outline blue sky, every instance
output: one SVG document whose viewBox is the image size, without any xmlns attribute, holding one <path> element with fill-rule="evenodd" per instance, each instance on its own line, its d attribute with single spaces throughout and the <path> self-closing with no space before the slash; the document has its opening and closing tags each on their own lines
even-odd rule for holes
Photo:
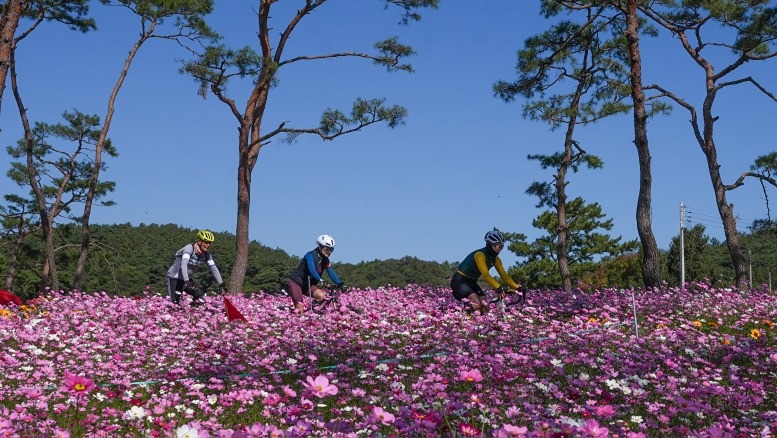
<svg viewBox="0 0 777 438">
<path fill-rule="evenodd" d="M 507 104 L 492 96 L 493 82 L 515 79 L 516 53 L 526 38 L 550 26 L 533 1 L 493 0 L 478 3 L 443 0 L 439 9 L 424 12 L 422 21 L 399 27 L 397 11 L 380 1 L 351 0 L 328 3 L 301 22 L 286 55 L 368 50 L 375 41 L 397 35 L 418 52 L 410 60 L 416 73 L 389 73 L 363 60 L 344 59 L 296 64 L 280 72 L 278 87 L 272 90 L 264 125 L 269 130 L 285 120 L 295 127 L 316 127 L 321 112 L 329 107 L 349 110 L 354 97 L 381 98 L 409 109 L 407 124 L 395 129 L 377 125 L 328 143 L 310 135 L 291 145 L 275 142 L 263 148 L 253 174 L 250 238 L 299 256 L 314 246 L 314 238 L 323 232 L 334 236 L 338 244 L 333 260 L 347 262 L 415 256 L 423 260 L 457 261 L 482 244 L 482 235 L 493 227 L 539 237 L 531 222 L 540 212 L 525 191 L 532 182 L 552 177 L 526 155 L 559 151 L 564 132 L 551 132 L 545 124 L 521 119 L 521 101 Z M 178 73 L 179 62 L 189 55 L 170 41 L 151 41 L 139 54 L 120 93 L 109 136 L 120 153 L 102 176 L 118 184 L 112 198 L 118 205 L 93 211 L 92 223 L 173 223 L 188 227 L 234 232 L 236 221 L 237 124 L 227 107 L 212 96 L 203 101 L 193 80 Z M 20 88 L 31 120 L 57 124 L 63 111 L 75 109 L 104 117 L 109 95 L 139 27 L 126 10 L 95 5 L 92 10 L 99 30 L 82 35 L 55 24 L 44 25 L 21 43 L 17 56 Z M 666 249 L 679 230 L 679 204 L 685 202 L 695 223 L 703 223 L 712 237 L 723 238 L 704 156 L 691 134 L 687 111 L 676 108 L 672 114 L 649 121 L 653 176 L 653 230 L 660 247 Z M 612 235 L 636 240 L 635 214 L 639 172 L 630 114 L 578 129 L 577 139 L 587 151 L 604 159 L 604 169 L 570 175 L 569 193 L 600 204 L 614 222 Z M 776 149 L 772 128 L 777 124 L 777 104 L 747 85 L 724 90 L 718 97 L 716 135 L 722 174 L 730 184 L 760 156 Z M 659 82 L 700 105 L 703 88 L 702 72 L 681 53 L 677 40 L 664 33 L 657 39 L 643 42 L 645 82 Z M 218 1 L 210 23 L 234 47 L 255 43 L 257 1 Z M 751 181 L 728 195 L 743 228 L 767 214 L 760 185 Z M 13 144 L 22 136 L 18 113 L 9 88 L 5 92 L 0 120 L 0 144 Z M 734 78 L 752 75 L 771 90 L 777 90 L 774 60 L 750 65 Z M 233 83 L 229 92 L 243 107 L 250 84 Z M 285 26 L 287 14 L 281 7 L 301 3 L 285 1 L 276 6 L 276 34 Z M 0 192 L 18 191 L 5 177 Z M 517 258 L 504 252 L 502 260 L 511 265 Z M 7 159 L 0 161 L 0 172 L 7 173 Z"/>
</svg>

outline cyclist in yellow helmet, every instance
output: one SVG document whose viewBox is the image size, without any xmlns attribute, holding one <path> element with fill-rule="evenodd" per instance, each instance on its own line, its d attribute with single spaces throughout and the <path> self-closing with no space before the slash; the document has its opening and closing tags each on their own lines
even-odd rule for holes
<svg viewBox="0 0 777 438">
<path fill-rule="evenodd" d="M 192 307 L 202 304 L 205 292 L 191 279 L 191 275 L 203 264 L 207 264 L 220 289 L 224 292 L 224 285 L 221 275 L 209 250 L 216 237 L 210 230 L 200 230 L 196 236 L 196 241 L 185 246 L 176 252 L 175 260 L 167 272 L 167 288 L 170 299 L 175 304 L 179 304 L 182 293 L 192 294 Z"/>
</svg>

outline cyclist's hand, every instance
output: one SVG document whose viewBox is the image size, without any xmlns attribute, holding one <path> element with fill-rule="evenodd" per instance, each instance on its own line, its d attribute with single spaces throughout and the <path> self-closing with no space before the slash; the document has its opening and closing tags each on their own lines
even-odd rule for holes
<svg viewBox="0 0 777 438">
<path fill-rule="evenodd" d="M 195 281 L 189 280 L 191 281 L 187 281 L 184 285 L 183 291 L 188 293 L 192 293 L 198 291 L 199 287 Z"/>
<path fill-rule="evenodd" d="M 319 285 L 321 289 L 327 290 L 327 291 L 332 289 L 332 285 L 324 281 L 321 281 Z"/>
<path fill-rule="evenodd" d="M 497 296 L 499 300 L 503 300 L 504 299 L 508 289 L 504 286 L 501 286 L 496 289 L 495 290 Z"/>
<path fill-rule="evenodd" d="M 218 285 L 221 295 L 225 295 L 227 292 L 226 288 L 224 283 L 221 283 Z"/>
</svg>

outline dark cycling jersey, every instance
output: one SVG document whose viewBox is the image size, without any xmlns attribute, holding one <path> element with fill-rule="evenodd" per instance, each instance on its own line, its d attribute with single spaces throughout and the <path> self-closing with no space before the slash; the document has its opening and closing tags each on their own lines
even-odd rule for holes
<svg viewBox="0 0 777 438">
<path fill-rule="evenodd" d="M 305 255 L 291 275 L 290 279 L 299 285 L 306 286 L 307 282 L 306 278 L 310 278 L 310 283 L 314 285 L 318 284 L 321 280 L 321 276 L 325 270 L 333 282 L 339 287 L 342 283 L 331 266 L 329 258 L 325 256 L 317 248 L 310 251 Z"/>
<path fill-rule="evenodd" d="M 481 276 L 494 288 L 498 288 L 501 284 L 489 274 L 489 268 L 495 267 L 499 275 L 506 285 L 513 289 L 518 289 L 519 285 L 507 274 L 497 253 L 492 250 L 489 245 L 485 247 L 471 252 L 458 266 L 457 272 L 470 279 L 476 280 Z"/>
</svg>

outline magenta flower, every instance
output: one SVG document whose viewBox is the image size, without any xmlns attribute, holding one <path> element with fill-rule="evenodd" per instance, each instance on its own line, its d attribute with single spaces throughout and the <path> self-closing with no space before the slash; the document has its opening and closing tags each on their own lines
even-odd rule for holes
<svg viewBox="0 0 777 438">
<path fill-rule="evenodd" d="M 483 377 L 480 371 L 476 369 L 471 369 L 467 371 L 462 371 L 460 374 L 460 379 L 462 380 L 474 382 L 479 382 L 483 380 Z"/>
<path fill-rule="evenodd" d="M 468 423 L 463 423 L 458 426 L 459 431 L 463 436 L 474 437 L 480 437 L 481 433 L 479 429 L 473 425 Z"/>
<path fill-rule="evenodd" d="M 510 406 L 506 411 L 505 415 L 509 418 L 513 418 L 517 417 L 520 413 L 519 409 L 514 406 Z"/>
<path fill-rule="evenodd" d="M 610 405 L 604 405 L 602 406 L 597 406 L 596 409 L 596 414 L 601 417 L 607 418 L 611 417 L 615 415 L 615 411 L 613 407 Z"/>
<path fill-rule="evenodd" d="M 96 386 L 92 380 L 82 376 L 75 375 L 65 371 L 64 389 L 72 394 L 76 395 L 85 394 L 93 390 Z"/>
<path fill-rule="evenodd" d="M 604 438 L 609 436 L 609 430 L 599 425 L 597 421 L 592 419 L 585 422 L 583 426 L 579 432 L 582 432 L 582 436 L 588 437 L 599 438 Z"/>
<path fill-rule="evenodd" d="M 393 424 L 395 420 L 395 416 L 381 408 L 382 407 L 375 406 L 371 415 L 370 414 L 370 419 L 375 422 L 380 423 L 384 425 L 389 425 Z"/>
<path fill-rule="evenodd" d="M 315 379 L 309 375 L 307 378 L 307 382 L 303 385 L 317 397 L 322 398 L 328 395 L 333 395 L 337 394 L 338 390 L 335 385 L 331 385 L 328 378 L 323 375 L 318 375 Z"/>
<path fill-rule="evenodd" d="M 495 432 L 495 437 L 499 438 L 518 437 L 526 437 L 528 431 L 527 427 L 521 427 L 508 424 L 504 424 L 502 427 Z"/>
</svg>

